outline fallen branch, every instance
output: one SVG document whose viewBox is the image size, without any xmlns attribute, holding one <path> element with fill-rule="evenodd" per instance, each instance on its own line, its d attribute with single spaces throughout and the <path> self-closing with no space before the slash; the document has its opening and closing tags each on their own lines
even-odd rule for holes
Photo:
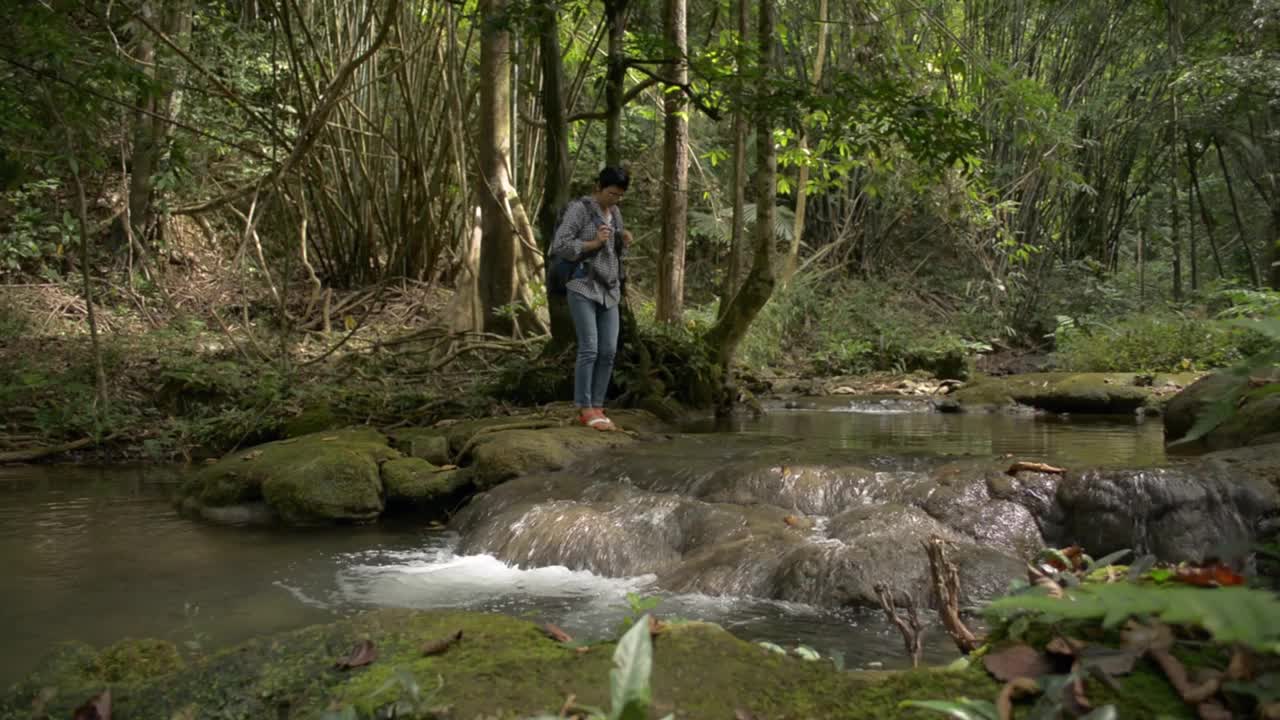
<svg viewBox="0 0 1280 720">
<path fill-rule="evenodd" d="M 924 629 L 920 621 L 915 602 L 909 594 L 905 603 L 906 617 L 899 613 L 893 598 L 893 594 L 884 583 L 877 583 L 874 587 L 877 597 L 886 616 L 898 629 L 903 639 L 905 649 L 911 659 L 913 667 L 919 667 L 922 659 Z"/>
<path fill-rule="evenodd" d="M 1016 461 L 1007 469 L 1006 474 L 1013 476 L 1020 472 L 1026 471 L 1053 474 L 1064 474 L 1066 470 L 1058 467 L 1042 463 L 1022 461 Z"/>
<path fill-rule="evenodd" d="M 25 449 L 23 450 L 0 453 L 0 464 L 28 462 L 40 459 L 48 456 L 73 451 L 96 443 L 92 437 L 81 439 L 56 445 Z"/>
<path fill-rule="evenodd" d="M 977 649 L 983 643 L 967 627 L 959 615 L 959 604 L 960 592 L 958 568 L 946 557 L 946 541 L 937 536 L 933 536 L 924 544 L 930 563 L 930 572 L 933 588 L 938 604 L 938 610 L 946 630 L 962 653 L 967 654 Z"/>
</svg>

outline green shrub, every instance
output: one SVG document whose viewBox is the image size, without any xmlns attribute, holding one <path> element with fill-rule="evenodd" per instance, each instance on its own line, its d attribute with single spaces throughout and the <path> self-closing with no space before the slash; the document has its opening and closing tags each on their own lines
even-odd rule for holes
<svg viewBox="0 0 1280 720">
<path fill-rule="evenodd" d="M 1061 316 L 1055 335 L 1059 365 L 1068 370 L 1087 372 L 1129 371 L 1158 372 L 1201 370 L 1228 366 L 1260 351 L 1267 342 L 1263 336 L 1248 329 L 1211 320 L 1171 314 L 1136 316 L 1112 325 L 1090 323 Z"/>
<path fill-rule="evenodd" d="M 951 320 L 910 291 L 885 283 L 857 281 L 834 283 L 802 277 L 786 289 L 777 293 L 755 322 L 743 344 L 742 360 L 750 365 L 775 365 L 786 362 L 820 374 L 856 374 L 877 371 L 909 372 L 923 370 L 940 377 L 966 377 L 969 356 L 986 345 L 968 339 L 948 328 Z"/>
</svg>

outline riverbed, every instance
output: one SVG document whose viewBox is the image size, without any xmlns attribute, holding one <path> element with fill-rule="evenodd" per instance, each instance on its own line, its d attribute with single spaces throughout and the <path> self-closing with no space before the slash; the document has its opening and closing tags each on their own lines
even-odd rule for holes
<svg viewBox="0 0 1280 720">
<path fill-rule="evenodd" d="M 189 653 L 207 652 L 255 636 L 320 622 L 374 607 L 461 608 L 499 612 L 554 623 L 583 640 L 615 635 L 639 597 L 661 600 L 653 611 L 665 617 L 714 620 L 744 639 L 808 645 L 824 655 L 838 655 L 847 667 L 902 667 L 905 663 L 898 634 L 871 610 L 726 595 L 666 592 L 657 588 L 654 576 L 610 577 L 560 566 L 519 568 L 484 554 L 459 555 L 459 537 L 447 528 L 400 518 L 368 526 L 300 530 L 214 527 L 176 516 L 169 499 L 189 469 L 174 466 L 106 467 L 37 465 L 0 467 L 0 627 L 6 628 L 5 653 L 0 654 L 0 686 L 18 679 L 56 642 L 74 639 L 104 645 L 126 637 L 159 637 L 172 640 Z M 759 447 L 828 448 L 875 463 L 904 465 L 936 458 L 1013 456 L 1069 466 L 1147 467 L 1165 459 L 1160 422 L 1120 418 L 940 414 L 913 400 L 832 398 L 805 402 L 795 408 L 772 406 L 761 418 L 691 422 L 685 435 L 632 450 L 629 461 L 676 469 L 724 461 Z M 940 629 L 929 634 L 926 658 L 942 663 L 956 656 Z"/>
</svg>

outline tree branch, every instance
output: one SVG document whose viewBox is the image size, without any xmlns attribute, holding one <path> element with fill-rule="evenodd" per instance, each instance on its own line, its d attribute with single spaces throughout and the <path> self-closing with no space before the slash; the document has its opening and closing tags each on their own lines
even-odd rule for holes
<svg viewBox="0 0 1280 720">
<path fill-rule="evenodd" d="M 652 87 L 661 81 L 655 76 L 650 75 L 648 78 L 634 86 L 624 94 L 621 102 L 624 106 L 632 101 L 642 92 Z M 608 111 L 599 111 L 597 112 L 579 113 L 569 116 L 567 122 L 573 122 L 589 120 L 603 120 L 607 119 Z"/>
<path fill-rule="evenodd" d="M 669 87 L 679 87 L 690 100 L 709 118 L 716 121 L 721 119 L 721 113 L 709 105 L 704 97 L 693 90 L 689 83 L 672 83 L 632 60 L 629 65 L 648 77 Z"/>
<path fill-rule="evenodd" d="M 276 169 L 259 179 L 219 197 L 198 204 L 175 208 L 172 212 L 176 214 L 197 214 L 211 210 L 246 197 L 276 182 L 293 168 L 316 142 L 330 115 L 343 96 L 341 90 L 349 81 L 355 70 L 372 56 L 382 46 L 397 15 L 399 0 L 390 0 L 382 22 L 368 48 L 347 60 L 339 69 L 321 94 L 316 108 L 308 117 L 290 154 Z"/>
</svg>

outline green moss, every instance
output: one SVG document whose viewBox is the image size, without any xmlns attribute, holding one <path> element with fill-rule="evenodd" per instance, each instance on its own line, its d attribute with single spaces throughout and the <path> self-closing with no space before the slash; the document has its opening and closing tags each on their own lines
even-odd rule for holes
<svg viewBox="0 0 1280 720">
<path fill-rule="evenodd" d="M 183 662 L 175 645 L 168 641 L 153 639 L 125 639 L 103 650 L 93 661 L 92 676 L 107 683 L 135 682 L 167 674 L 182 668 Z"/>
<path fill-rule="evenodd" d="M 451 462 L 448 438 L 443 431 L 427 428 L 402 428 L 390 433 L 394 447 L 401 452 L 408 456 L 425 460 L 436 465 L 445 465 Z"/>
<path fill-rule="evenodd" d="M 533 472 L 557 470 L 590 453 L 635 442 L 632 437 L 624 433 L 602 432 L 590 428 L 569 426 L 530 430 L 519 429 L 489 433 L 478 437 L 471 452 L 475 485 L 482 490 L 512 478 Z"/>
<path fill-rule="evenodd" d="M 178 498 L 179 507 L 190 513 L 201 507 L 223 507 L 265 500 L 274 512 L 288 523 L 307 524 L 337 520 L 367 520 L 376 518 L 382 509 L 381 488 L 378 464 L 401 455 L 388 446 L 386 437 L 371 428 L 348 428 L 269 443 L 237 452 L 201 470 L 182 486 Z"/>
<path fill-rule="evenodd" d="M 1095 706 L 1116 704 L 1119 718 L 1196 718 L 1195 710 L 1179 698 L 1176 692 L 1157 668 L 1145 660 L 1137 665 L 1133 674 L 1116 679 L 1120 690 L 1114 690 L 1091 677 L 1086 681 L 1086 695 Z"/>
<path fill-rule="evenodd" d="M 1048 411 L 1093 414 L 1129 414 L 1140 408 L 1159 409 L 1172 393 L 1182 376 L 1159 376 L 1149 385 L 1136 385 L 1134 373 L 1033 373 L 1004 377 L 981 377 L 949 397 L 964 408 L 971 409 L 1007 406 L 1015 403 Z"/>
<path fill-rule="evenodd" d="M 540 712 L 556 713 L 570 693 L 583 705 L 607 706 L 614 644 L 602 642 L 583 653 L 550 640 L 534 624 L 509 617 L 474 613 L 380 610 L 342 621 L 260 639 L 211 655 L 159 678 L 139 674 L 113 686 L 114 708 L 119 717 L 170 717 L 184 708 L 228 718 L 314 718 L 325 708 L 349 703 L 367 718 L 405 693 L 398 671 L 405 671 L 434 705 L 451 706 L 450 718 L 519 718 Z M 896 708 L 900 700 L 995 696 L 997 685 L 980 672 L 839 673 L 829 662 L 810 662 L 775 654 L 737 639 L 717 626 L 690 622 L 674 626 L 655 640 L 652 688 L 656 713 L 677 712 L 681 718 L 725 718 L 741 707 L 758 717 L 863 719 L 928 717 Z M 0 720 L 27 720 L 33 697 L 45 686 L 58 690 L 48 709 L 52 717 L 68 717 L 76 705 L 102 688 L 102 679 L 91 672 L 93 652 L 65 652 L 34 677 L 0 695 Z M 376 642 L 378 659 L 364 667 L 340 671 L 333 666 L 363 637 Z M 422 657 L 421 646 L 462 630 L 463 639 L 445 653 Z"/>
<path fill-rule="evenodd" d="M 465 469 L 444 470 L 420 458 L 412 457 L 392 459 L 382 464 L 381 473 L 387 505 L 425 507 L 453 496 L 470 483 L 470 472 Z"/>
<path fill-rule="evenodd" d="M 282 433 L 285 438 L 293 438 L 330 430 L 340 427 L 346 423 L 334 411 L 331 405 L 324 403 L 305 408 L 297 415 L 285 421 L 282 428 Z"/>
</svg>

